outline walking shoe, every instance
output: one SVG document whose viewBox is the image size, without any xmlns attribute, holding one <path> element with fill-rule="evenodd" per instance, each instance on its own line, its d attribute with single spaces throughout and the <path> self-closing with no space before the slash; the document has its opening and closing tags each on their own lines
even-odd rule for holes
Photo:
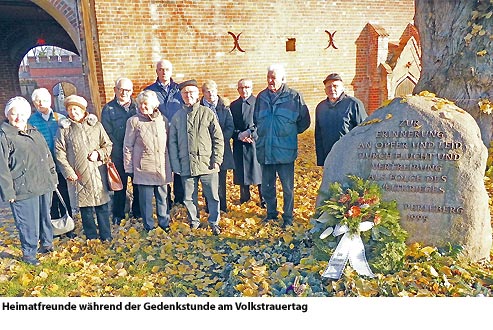
<svg viewBox="0 0 493 330">
<path fill-rule="evenodd" d="M 262 222 L 266 223 L 273 220 L 278 220 L 278 218 L 276 215 L 275 217 L 271 216 L 266 216 L 266 217 L 262 219 Z"/>
<path fill-rule="evenodd" d="M 114 225 L 118 225 L 119 226 L 121 224 L 122 218 L 118 217 L 113 217 L 112 221 Z"/>
<path fill-rule="evenodd" d="M 217 225 L 213 225 L 212 227 L 212 231 L 213 235 L 217 236 L 220 235 L 221 231 L 220 227 Z"/>
<path fill-rule="evenodd" d="M 194 230 L 199 228 L 200 226 L 200 222 L 196 221 L 198 222 L 192 222 L 190 226 L 192 230 L 193 228 Z"/>
<path fill-rule="evenodd" d="M 51 246 L 49 247 L 41 247 L 38 251 L 38 253 L 43 254 L 47 254 L 53 252 L 54 252 L 54 248 Z"/>
<path fill-rule="evenodd" d="M 293 220 L 291 219 L 287 220 L 283 220 L 282 228 L 285 229 L 288 227 L 293 225 Z"/>
<path fill-rule="evenodd" d="M 35 266 L 39 266 L 40 264 L 40 262 L 35 258 L 24 258 L 21 260 L 27 264 Z"/>
<path fill-rule="evenodd" d="M 170 231 L 170 226 L 168 225 L 169 226 L 164 226 L 160 224 L 157 225 L 161 228 L 161 229 L 167 233 L 171 232 Z"/>
</svg>

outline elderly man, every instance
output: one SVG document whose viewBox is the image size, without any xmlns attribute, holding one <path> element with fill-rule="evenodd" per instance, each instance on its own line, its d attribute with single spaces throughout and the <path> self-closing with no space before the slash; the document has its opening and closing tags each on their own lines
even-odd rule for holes
<svg viewBox="0 0 493 330">
<path fill-rule="evenodd" d="M 123 189 L 119 191 L 115 191 L 113 196 L 112 215 L 112 222 L 120 226 L 121 220 L 125 218 L 125 207 L 128 176 L 124 171 L 123 152 L 123 148 L 126 125 L 128 119 L 137 113 L 137 107 L 136 102 L 132 99 L 133 85 L 132 81 L 127 78 L 120 78 L 115 81 L 114 91 L 115 95 L 114 99 L 105 105 L 102 110 L 101 117 L 102 124 L 109 137 L 113 144 L 113 148 L 111 154 L 111 158 L 123 182 Z M 132 215 L 136 218 L 141 218 L 139 203 L 139 199 L 138 186 L 134 184 L 133 189 Z"/>
<path fill-rule="evenodd" d="M 310 114 L 301 94 L 295 90 L 290 88 L 286 84 L 286 75 L 284 67 L 279 64 L 272 64 L 267 71 L 267 88 L 258 94 L 254 111 L 254 123 L 257 135 L 257 157 L 262 169 L 262 194 L 266 202 L 267 214 L 263 221 L 276 220 L 278 216 L 276 193 L 276 176 L 279 176 L 283 191 L 283 205 L 282 224 L 283 228 L 292 225 L 293 219 L 294 193 L 294 162 L 297 157 L 298 141 L 298 135 L 306 130 L 310 125 Z"/>
<path fill-rule="evenodd" d="M 225 101 L 222 97 L 218 95 L 218 91 L 217 84 L 212 80 L 208 80 L 203 83 L 202 88 L 203 97 L 200 104 L 208 107 L 216 113 L 223 135 L 224 141 L 224 152 L 223 161 L 220 168 L 219 175 L 219 188 L 220 210 L 224 212 L 228 212 L 227 203 L 227 191 L 226 187 L 227 177 L 227 171 L 234 168 L 234 163 L 230 140 L 233 134 L 234 128 L 233 120 L 229 106 L 229 102 Z"/>
<path fill-rule="evenodd" d="M 200 225 L 198 205 L 198 182 L 201 181 L 203 193 L 208 202 L 209 214 L 208 221 L 214 235 L 219 235 L 221 231 L 219 226 L 220 212 L 220 205 L 218 191 L 218 172 L 223 161 L 224 143 L 223 135 L 216 115 L 211 109 L 199 104 L 199 90 L 196 80 L 188 80 L 180 84 L 181 94 L 185 103 L 182 109 L 178 111 L 171 121 L 169 140 L 169 154 L 173 172 L 181 176 L 184 189 L 184 200 L 191 228 L 196 230 Z"/>
<path fill-rule="evenodd" d="M 327 98 L 319 103 L 316 108 L 315 117 L 315 140 L 317 163 L 318 166 L 323 166 L 326 158 L 335 143 L 343 136 L 366 119 L 367 115 L 364 106 L 360 100 L 354 97 L 347 95 L 344 90 L 344 84 L 339 74 L 335 73 L 331 73 L 323 81 Z"/>
<path fill-rule="evenodd" d="M 52 154 L 53 158 L 55 157 L 54 147 L 60 119 L 67 118 L 63 115 L 52 110 L 52 97 L 49 91 L 45 88 L 36 88 L 31 95 L 31 99 L 37 111 L 29 117 L 28 123 L 37 128 L 38 130 L 43 136 Z M 57 168 L 58 184 L 57 189 L 58 189 L 68 210 L 65 209 L 57 194 L 53 194 L 50 213 L 52 219 L 61 218 L 67 211 L 70 216 L 72 216 L 72 211 L 68 194 L 67 183 L 65 179 Z M 72 232 L 67 233 L 67 236 L 72 237 L 74 236 L 73 230 Z"/>
<path fill-rule="evenodd" d="M 255 137 L 250 129 L 253 125 L 253 116 L 256 97 L 252 94 L 253 88 L 253 84 L 252 80 L 246 79 L 240 79 L 237 84 L 237 89 L 239 94 L 239 98 L 232 102 L 230 107 L 234 123 L 233 142 L 233 155 L 235 166 L 233 173 L 233 183 L 240 186 L 240 203 L 244 203 L 250 200 L 251 196 L 250 191 L 250 185 L 257 185 L 261 207 L 265 209 L 265 204 L 261 192 L 261 168 L 256 155 L 256 148 Z"/>
<path fill-rule="evenodd" d="M 169 124 L 177 111 L 180 110 L 183 104 L 183 100 L 177 83 L 174 82 L 172 78 L 173 70 L 172 62 L 161 58 L 156 64 L 156 70 L 157 78 L 155 82 L 145 88 L 145 89 L 154 91 L 157 95 L 160 103 L 159 109 L 169 122 Z M 171 199 L 171 188 L 168 184 L 168 204 L 171 208 L 172 203 L 177 204 L 183 204 L 183 189 L 181 179 L 179 175 L 175 173 L 173 180 L 173 190 L 174 200 Z"/>
</svg>

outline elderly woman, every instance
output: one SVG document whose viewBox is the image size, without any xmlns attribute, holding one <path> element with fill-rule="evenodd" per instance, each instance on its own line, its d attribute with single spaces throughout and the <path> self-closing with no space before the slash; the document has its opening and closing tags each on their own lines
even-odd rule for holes
<svg viewBox="0 0 493 330">
<path fill-rule="evenodd" d="M 127 120 L 124 142 L 124 166 L 125 172 L 133 175 L 133 183 L 138 185 L 140 208 L 145 231 L 149 231 L 155 228 L 153 217 L 152 201 L 154 196 L 156 200 L 156 211 L 159 225 L 164 231 L 169 231 L 170 216 L 167 201 L 167 184 L 172 182 L 172 176 L 167 147 L 168 123 L 159 110 L 159 101 L 155 92 L 148 90 L 143 90 L 136 98 L 139 112 Z"/>
<path fill-rule="evenodd" d="M 41 133 L 27 123 L 31 113 L 31 107 L 28 101 L 21 97 L 14 97 L 7 102 L 5 109 L 5 115 L 8 120 L 0 125 L 0 198 L 4 201 L 9 201 L 15 223 L 19 233 L 24 262 L 33 265 L 40 265 L 36 256 L 37 252 L 46 253 L 53 251 L 53 229 L 50 216 L 50 209 L 52 194 L 58 184 L 54 161 L 48 146 Z M 38 252 L 38 242 L 41 244 Z"/>
<path fill-rule="evenodd" d="M 55 157 L 54 148 L 60 119 L 67 118 L 63 115 L 54 111 L 51 107 L 52 103 L 52 98 L 50 92 L 45 88 L 38 88 L 33 91 L 31 98 L 33 104 L 37 111 L 32 114 L 28 121 L 29 124 L 37 128 L 37 129 L 43 136 L 48 145 L 53 157 Z M 70 204 L 66 181 L 62 174 L 57 169 L 58 183 L 58 187 L 57 188 L 63 198 L 62 202 L 59 198 L 57 193 L 53 194 L 51 209 L 51 218 L 54 219 L 61 218 L 66 212 L 71 216 L 73 215 Z M 75 235 L 73 231 L 67 233 L 67 237 L 74 237 Z M 68 207 L 67 211 L 63 203 Z"/>
<path fill-rule="evenodd" d="M 66 96 L 64 103 L 70 118 L 59 121 L 61 126 L 58 132 L 55 147 L 56 160 L 60 170 L 68 182 L 71 204 L 80 207 L 83 229 L 87 239 L 95 239 L 99 238 L 103 241 L 108 241 L 112 239 L 109 220 L 109 208 L 108 203 L 110 199 L 107 181 L 107 170 L 104 162 L 109 158 L 112 148 L 112 142 L 95 115 L 86 112 L 87 102 L 83 97 L 75 95 Z M 93 216 L 95 211 L 97 219 L 97 226 Z"/>
</svg>

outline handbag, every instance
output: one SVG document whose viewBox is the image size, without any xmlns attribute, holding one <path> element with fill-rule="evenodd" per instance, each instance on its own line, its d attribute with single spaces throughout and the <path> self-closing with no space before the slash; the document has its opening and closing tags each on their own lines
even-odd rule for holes
<svg viewBox="0 0 493 330">
<path fill-rule="evenodd" d="M 123 189 L 123 184 L 119 174 L 114 163 L 110 160 L 106 163 L 108 175 L 108 186 L 109 190 L 114 191 L 119 191 Z"/>
<path fill-rule="evenodd" d="M 56 189 L 56 192 L 60 201 L 64 207 L 65 209 L 65 215 L 64 215 L 60 218 L 55 219 L 51 219 L 51 221 L 53 228 L 53 232 L 54 236 L 56 236 L 64 234 L 71 231 L 75 228 L 75 223 L 72 217 L 69 215 L 67 207 L 58 189 Z"/>
</svg>

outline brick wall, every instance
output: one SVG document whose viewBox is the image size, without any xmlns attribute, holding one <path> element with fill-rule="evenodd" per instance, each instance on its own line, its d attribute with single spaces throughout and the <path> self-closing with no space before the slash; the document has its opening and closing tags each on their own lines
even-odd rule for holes
<svg viewBox="0 0 493 330">
<path fill-rule="evenodd" d="M 136 93 L 156 79 L 154 64 L 160 57 L 173 61 L 175 81 L 194 78 L 200 82 L 212 78 L 218 83 L 220 94 L 233 100 L 237 97 L 236 83 L 239 78 L 250 77 L 254 82 L 254 94 L 265 88 L 266 67 L 271 63 L 280 62 L 286 65 L 289 85 L 302 92 L 311 110 L 324 98 L 322 80 L 329 72 L 339 72 L 345 81 L 349 94 L 357 94 L 368 107 L 371 93 L 377 93 L 380 87 L 371 76 L 370 61 L 372 45 L 364 30 L 367 23 L 377 24 L 388 32 L 389 41 L 397 43 L 399 38 L 414 15 L 414 0 L 350 0 L 332 1 L 310 0 L 245 0 L 240 2 L 231 0 L 135 0 L 120 2 L 109 0 L 90 0 L 79 2 L 72 0 L 32 0 L 60 23 L 70 36 L 82 56 L 85 84 L 82 94 L 95 104 L 95 113 L 105 103 L 113 98 L 113 83 L 119 76 L 126 76 L 133 80 Z M 20 90 L 17 76 L 19 59 L 12 59 L 10 47 L 15 43 L 7 38 L 0 47 L 0 70 L 2 82 L 0 102 Z M 286 40 L 296 38 L 296 51 L 286 52 Z M 0 37 L 9 35 L 15 26 L 0 28 Z M 234 49 L 234 38 L 229 32 L 238 37 L 239 45 L 245 52 Z M 328 31 L 333 37 L 333 44 L 329 46 L 330 37 Z M 381 102 L 372 96 L 373 104 Z"/>
<path fill-rule="evenodd" d="M 94 9 L 97 22 L 99 52 L 101 59 L 98 81 L 103 84 L 104 93 L 103 104 L 113 97 L 113 81 L 121 75 L 133 79 L 136 93 L 155 80 L 154 62 L 162 57 L 169 59 L 174 65 L 174 77 L 177 82 L 194 77 L 200 82 L 206 79 L 214 79 L 218 84 L 220 94 L 231 99 L 237 98 L 236 83 L 240 77 L 251 77 L 254 82 L 254 92 L 257 93 L 266 86 L 265 78 L 268 65 L 275 62 L 286 63 L 288 78 L 288 84 L 302 92 L 311 110 L 325 97 L 322 80 L 330 72 L 340 72 L 350 94 L 354 94 L 354 87 L 358 87 L 358 93 L 368 105 L 370 90 L 378 90 L 379 86 L 370 86 L 369 72 L 356 70 L 356 62 L 368 60 L 369 50 L 363 43 L 357 52 L 357 41 L 363 42 L 366 37 L 362 37 L 366 24 L 370 22 L 382 26 L 389 33 L 389 41 L 397 42 L 414 15 L 414 0 L 386 1 L 377 0 L 357 1 L 322 1 L 294 0 L 260 1 L 256 0 L 232 1 L 184 1 L 144 0 L 128 2 L 115 2 L 111 0 L 94 0 Z M 290 38 L 296 38 L 296 52 L 286 52 L 286 42 Z M 239 35 L 239 45 L 245 52 L 236 49 L 231 51 L 234 46 L 233 38 L 228 32 Z M 325 30 L 333 34 L 333 47 L 326 48 L 329 44 L 329 36 Z"/>
</svg>

